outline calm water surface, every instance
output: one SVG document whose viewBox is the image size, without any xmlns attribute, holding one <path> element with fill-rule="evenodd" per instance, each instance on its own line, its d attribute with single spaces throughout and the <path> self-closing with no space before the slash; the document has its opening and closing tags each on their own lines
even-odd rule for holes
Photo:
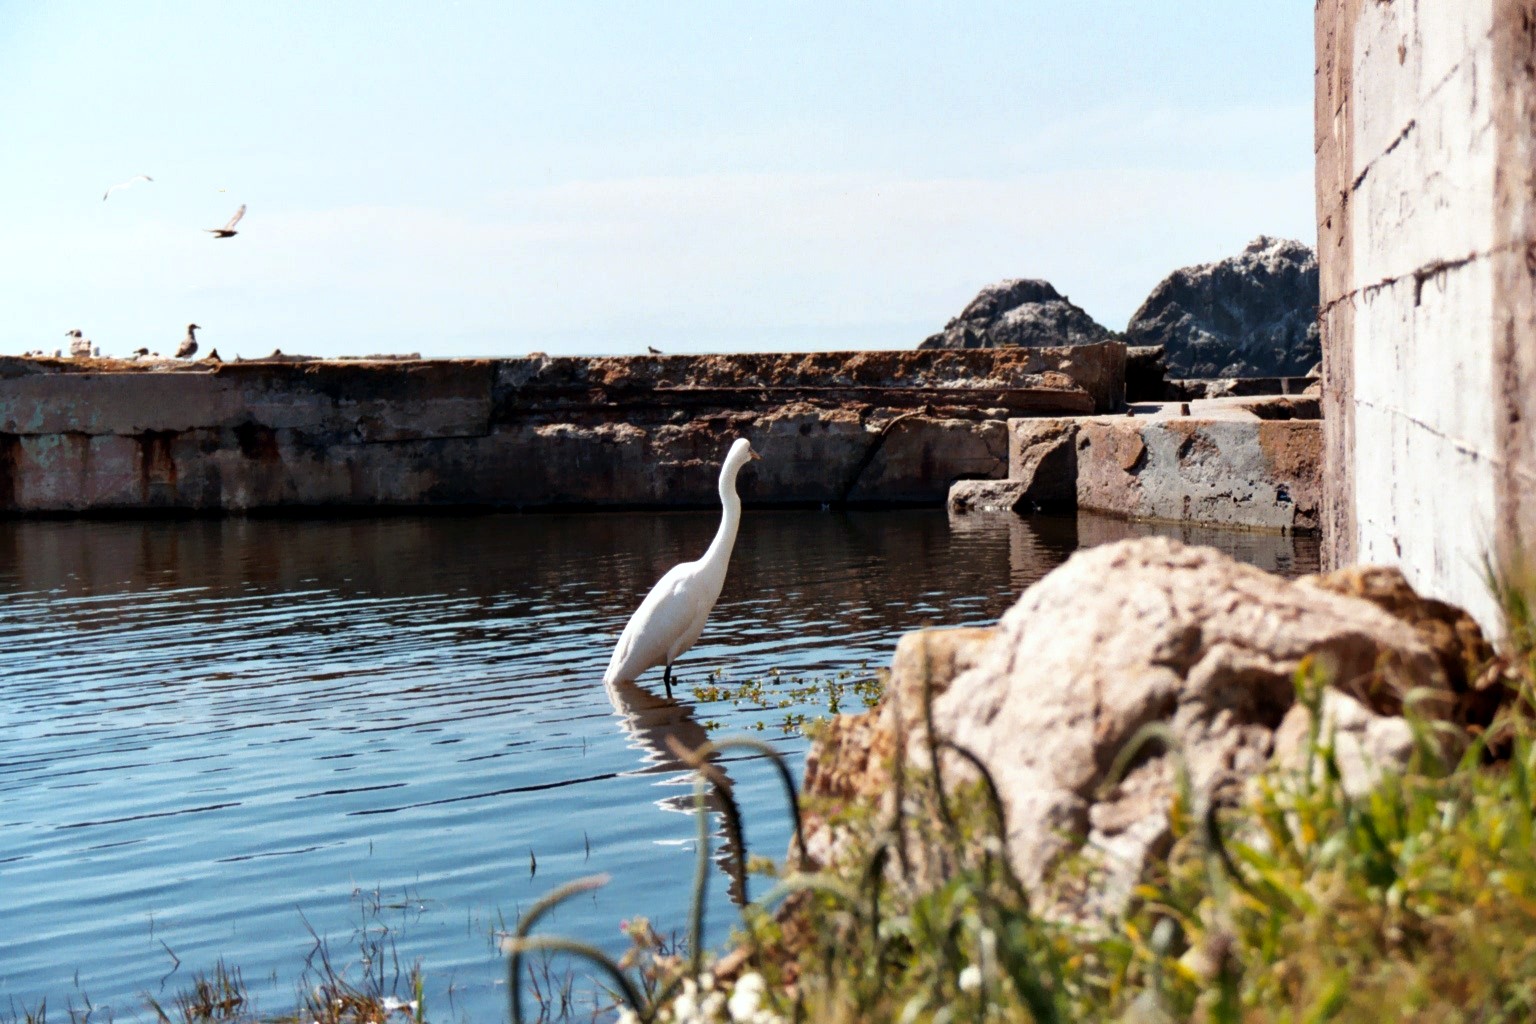
<svg viewBox="0 0 1536 1024">
<path fill-rule="evenodd" d="M 673 701 L 661 697 L 659 672 L 614 693 L 600 682 L 614 640 L 641 596 L 670 565 L 701 554 L 716 526 L 717 513 L 379 518 L 358 520 L 45 521 L 0 523 L 0 876 L 7 920 L 0 932 L 0 1011 L 96 1007 L 93 1019 L 149 1019 L 145 996 L 165 1001 L 220 958 L 239 967 L 261 1010 L 291 1009 L 317 938 L 358 979 L 360 935 L 386 941 L 386 979 L 420 959 L 433 1021 L 505 1019 L 504 967 L 495 936 L 546 890 L 580 875 L 609 872 L 610 886 L 561 909 L 546 927 L 623 951 L 619 920 L 645 914 L 662 933 L 683 933 L 696 844 L 691 782 L 665 743 L 744 733 L 771 740 L 799 770 L 805 745 L 785 715 L 825 713 L 826 701 L 798 694 L 885 665 L 901 632 L 928 624 L 987 624 L 1077 546 L 1155 530 L 1093 518 L 947 517 L 936 511 L 833 513 L 748 511 L 726 585 L 702 640 L 680 665 Z M 781 858 L 790 834 L 782 799 L 766 763 L 741 757 L 726 764 L 746 813 L 750 850 Z M 1173 528 L 1172 532 L 1287 574 L 1316 568 L 1316 543 Z M 723 872 L 711 878 L 710 941 L 723 942 L 734 914 Z M 765 679 L 771 707 L 708 692 Z M 710 855 L 726 862 L 718 826 Z"/>
</svg>

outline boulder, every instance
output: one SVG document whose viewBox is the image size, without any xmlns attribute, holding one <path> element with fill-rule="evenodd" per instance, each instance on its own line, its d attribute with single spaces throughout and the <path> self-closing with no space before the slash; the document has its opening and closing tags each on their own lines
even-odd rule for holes
<svg viewBox="0 0 1536 1024">
<path fill-rule="evenodd" d="M 960 515 L 975 513 L 1028 511 L 1029 504 L 1025 497 L 1025 486 L 1022 482 L 1013 480 L 985 480 L 970 479 L 957 481 L 950 486 L 947 498 L 947 509 L 951 514 Z"/>
<path fill-rule="evenodd" d="M 1029 347 L 1066 346 L 1097 343 L 1115 339 L 1114 334 L 1061 294 L 1049 282 L 1033 279 L 1010 279 L 985 287 L 943 330 L 919 343 L 919 349 L 970 349 L 1014 346 Z"/>
<path fill-rule="evenodd" d="M 1436 715 L 1476 729 L 1487 728 L 1508 695 L 1497 654 L 1471 615 L 1459 607 L 1417 594 L 1399 568 L 1383 566 L 1356 566 L 1306 577 L 1301 584 L 1365 599 L 1409 624 L 1435 656 L 1450 693 L 1450 704 L 1433 710 Z M 1374 710 L 1386 713 L 1398 713 L 1398 705 L 1375 705 Z"/>
<path fill-rule="evenodd" d="M 1413 730 L 1402 717 L 1374 713 L 1363 702 L 1331 688 L 1322 694 L 1319 709 L 1322 718 L 1321 735 L 1331 736 L 1342 789 L 1352 797 L 1363 796 L 1378 781 L 1382 767 L 1404 765 L 1411 756 L 1414 743 Z M 1304 769 L 1308 755 L 1308 742 L 1312 726 L 1312 710 L 1307 706 L 1299 703 L 1292 706 L 1274 734 L 1273 759 L 1278 765 L 1297 770 Z M 1326 767 L 1319 761 L 1314 761 L 1313 770 L 1316 781 L 1321 781 Z"/>
<path fill-rule="evenodd" d="M 1230 800 L 1249 778 L 1306 738 L 1307 718 L 1296 711 L 1295 677 L 1307 660 L 1331 683 L 1320 706 L 1329 725 L 1337 730 L 1354 791 L 1367 787 L 1381 769 L 1403 765 L 1414 747 L 1408 726 L 1393 713 L 1409 690 L 1430 692 L 1427 709 L 1451 706 L 1455 686 L 1447 671 L 1446 655 L 1484 641 L 1455 639 L 1476 625 L 1437 613 L 1431 619 L 1451 632 L 1418 621 L 1426 606 L 1391 587 L 1393 600 L 1368 597 L 1334 577 L 1287 582 L 1214 551 L 1154 536 L 1082 550 L 1026 592 L 993 630 L 928 630 L 901 639 L 883 703 L 864 715 L 836 720 L 807 758 L 807 796 L 876 803 L 894 817 L 890 757 L 903 737 L 909 761 L 925 764 L 923 691 L 931 690 L 935 731 L 976 753 L 990 768 L 1008 809 L 1007 846 L 1015 868 L 1041 910 L 1064 919 L 1092 920 L 1121 911 L 1150 858 L 1161 855 L 1170 838 L 1167 814 L 1181 768 L 1188 773 L 1196 810 Z M 1098 864 L 1098 886 L 1059 892 L 1053 885 L 1054 866 L 1079 853 Z M 1162 723 L 1175 749 L 1152 741 L 1117 780 L 1111 772 L 1128 745 L 1150 723 Z M 838 847 L 838 832 L 813 816 L 810 851 L 824 859 Z M 950 779 L 965 766 L 945 761 Z"/>
<path fill-rule="evenodd" d="M 808 754 L 802 788 L 810 800 L 803 811 L 808 855 L 816 864 L 831 864 L 844 836 L 827 822 L 852 806 L 865 805 L 891 793 L 891 769 L 897 738 L 921 721 L 924 686 L 934 695 L 943 693 L 955 676 L 974 667 L 997 633 L 993 628 L 962 627 L 925 630 L 904 635 L 898 642 L 886 688 L 879 705 L 863 713 L 837 716 L 825 724 Z"/>
<path fill-rule="evenodd" d="M 1320 335 L 1316 320 L 1319 297 L 1319 270 L 1314 250 L 1300 242 L 1259 235 L 1236 257 L 1177 270 L 1157 285 L 1132 318 L 1125 333 L 1131 346 L 1162 345 L 1169 378 L 1261 377 L 1302 377 L 1320 359 Z"/>
</svg>

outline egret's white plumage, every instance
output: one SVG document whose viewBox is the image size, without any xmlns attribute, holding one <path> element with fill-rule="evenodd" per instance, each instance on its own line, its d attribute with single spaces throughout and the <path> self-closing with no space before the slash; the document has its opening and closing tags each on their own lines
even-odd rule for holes
<svg viewBox="0 0 1536 1024">
<path fill-rule="evenodd" d="M 664 681 L 670 694 L 671 666 L 697 641 L 722 588 L 739 525 L 742 506 L 735 487 L 738 471 L 750 460 L 759 458 L 746 439 L 735 440 L 722 465 L 718 487 L 724 513 L 716 534 L 702 558 L 675 566 L 652 588 L 626 626 L 618 642 L 604 676 L 605 685 L 631 681 L 655 666 L 666 665 Z"/>
</svg>

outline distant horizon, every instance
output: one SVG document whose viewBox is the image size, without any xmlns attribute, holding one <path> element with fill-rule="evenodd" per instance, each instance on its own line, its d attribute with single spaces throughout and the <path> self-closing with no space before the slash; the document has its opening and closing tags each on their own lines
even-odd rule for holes
<svg viewBox="0 0 1536 1024">
<path fill-rule="evenodd" d="M 1109 0 L 1088 10 L 1002 2 L 857 11 L 794 3 L 759 9 L 684 3 L 656 10 L 604 2 L 570 11 L 467 1 L 439 11 L 399 3 L 212 7 L 178 0 L 140 10 L 87 0 L 68 5 L 14 5 L 0 39 L 0 104 L 7 112 L 8 145 L 0 154 L 0 353 L 67 349 L 64 332 L 78 327 L 108 355 L 173 350 L 190 321 L 225 358 L 278 348 L 324 356 L 419 352 L 425 357 L 556 354 L 907 349 L 939 330 L 985 286 L 1009 277 L 1045 278 L 1107 328 L 1120 331 L 1153 287 L 1173 270 L 1234 255 L 1261 233 L 1314 244 L 1311 11 L 1278 4 L 1239 10 L 1214 0 L 1171 5 Z M 243 203 L 249 210 L 231 239 L 209 235 Z"/>
</svg>

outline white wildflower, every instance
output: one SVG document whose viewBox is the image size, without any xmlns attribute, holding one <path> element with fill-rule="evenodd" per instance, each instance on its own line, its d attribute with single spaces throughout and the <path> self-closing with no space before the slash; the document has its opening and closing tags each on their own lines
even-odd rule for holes
<svg viewBox="0 0 1536 1024">
<path fill-rule="evenodd" d="M 962 992 L 973 993 L 980 990 L 982 983 L 982 971 L 978 965 L 973 964 L 963 968 L 958 977 L 958 987 Z"/>
<path fill-rule="evenodd" d="M 701 1020 L 697 997 L 698 987 L 692 978 L 684 980 L 681 993 L 672 1001 L 672 1019 L 679 1024 L 692 1024 L 697 1020 Z"/>
<path fill-rule="evenodd" d="M 757 1012 L 767 985 L 761 975 L 755 972 L 749 972 L 739 978 L 728 1002 L 728 1009 L 734 1022 L 745 1022 L 751 1020 Z"/>
</svg>

